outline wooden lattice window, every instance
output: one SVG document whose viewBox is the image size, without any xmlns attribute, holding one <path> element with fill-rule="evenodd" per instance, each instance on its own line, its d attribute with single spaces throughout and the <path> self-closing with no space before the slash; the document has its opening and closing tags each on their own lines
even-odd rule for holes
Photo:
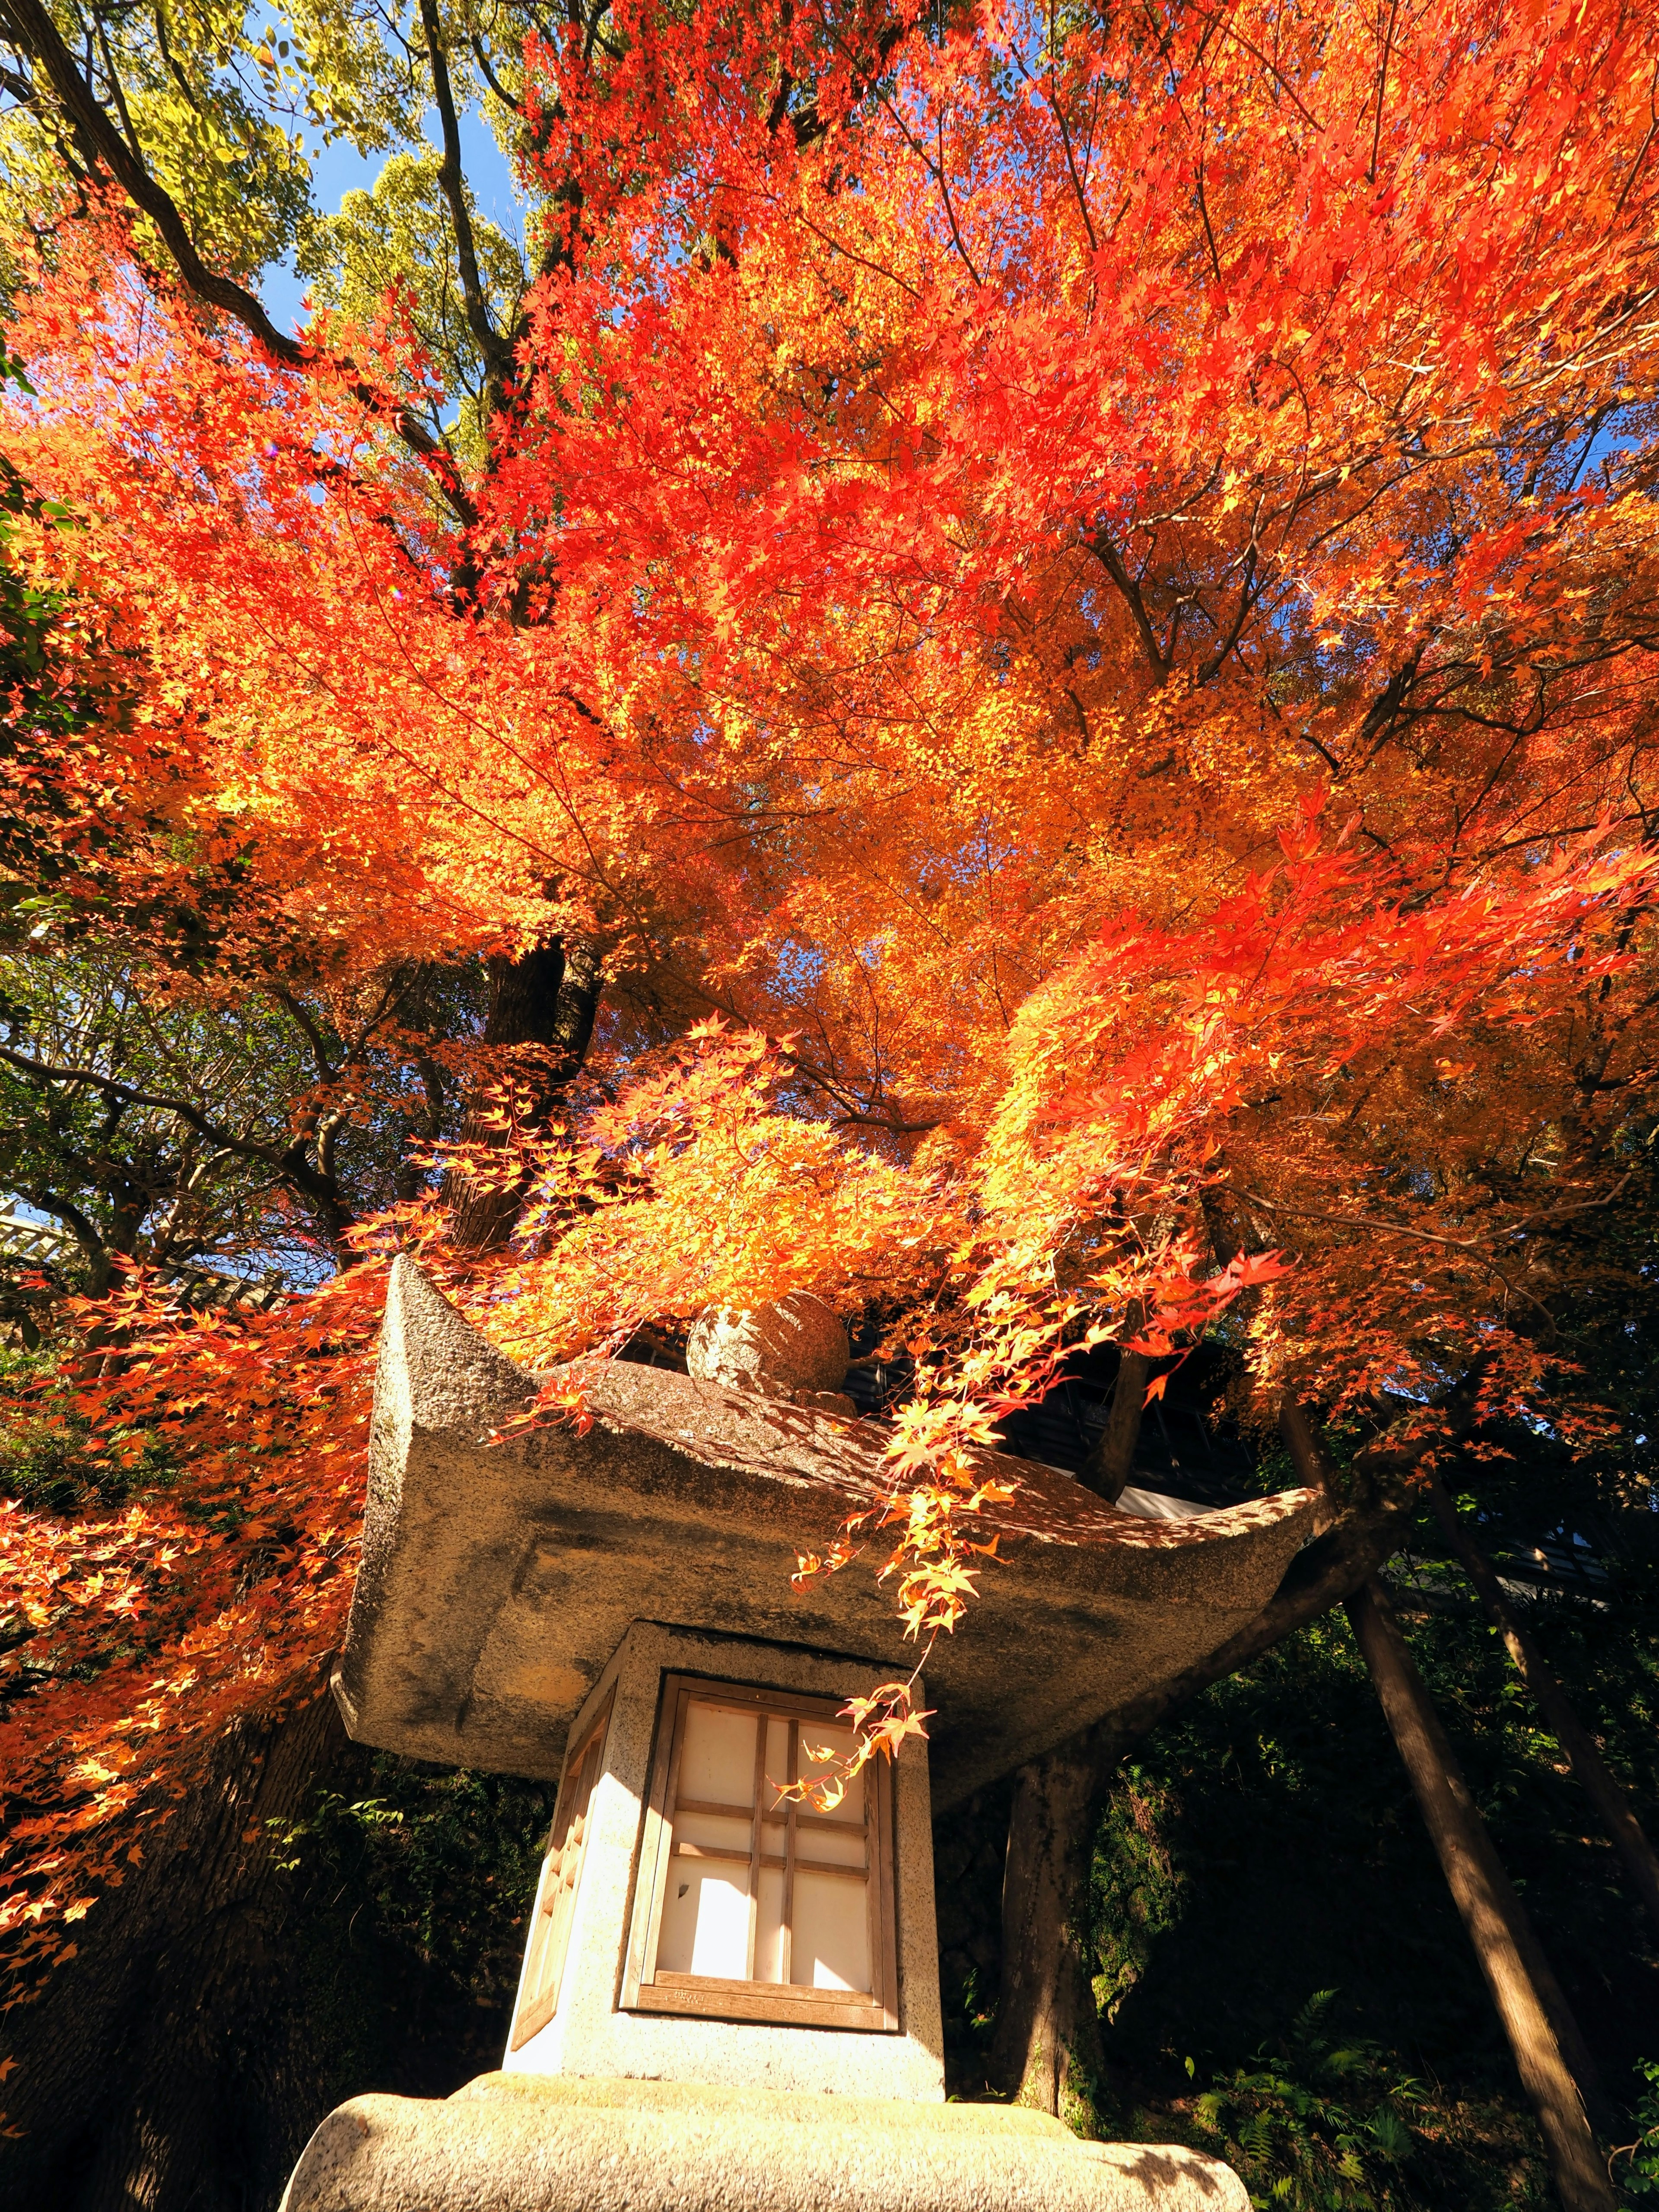
<svg viewBox="0 0 1659 2212">
<path fill-rule="evenodd" d="M 647 1807 L 623 2002 L 629 2009 L 891 2032 L 898 2029 L 890 1784 L 885 1761 L 877 1760 L 852 1779 L 840 1804 L 822 1813 L 783 1795 L 781 1787 L 816 1771 L 805 1746 L 847 1751 L 854 1741 L 835 1701 L 667 1676 Z"/>
<path fill-rule="evenodd" d="M 587 1837 L 592 1796 L 601 1772 L 610 1701 L 567 1760 L 533 1910 L 526 1962 L 510 2046 L 515 2051 L 550 2020 L 556 2011 Z"/>
</svg>

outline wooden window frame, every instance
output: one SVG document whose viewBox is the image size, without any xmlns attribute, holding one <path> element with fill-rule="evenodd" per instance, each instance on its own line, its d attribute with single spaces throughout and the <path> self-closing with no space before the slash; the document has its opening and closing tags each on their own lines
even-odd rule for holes
<svg viewBox="0 0 1659 2212">
<path fill-rule="evenodd" d="M 758 1713 L 757 1766 L 763 1756 L 765 1716 L 845 1725 L 840 1700 L 679 1674 L 664 1674 L 621 1997 L 623 2010 L 888 2033 L 900 2033 L 895 1890 L 896 1844 L 890 1764 L 879 1757 L 865 1767 L 866 1881 L 872 1990 L 856 1993 L 654 1970 L 665 1900 L 674 1852 L 672 1818 L 687 1709 L 694 1699 Z M 740 1856 L 748 1865 L 751 1961 L 757 1905 L 763 1796 L 756 1788 L 750 1849 Z M 786 1820 L 784 1928 L 788 1940 L 792 1863 L 797 1832 L 816 1818 L 792 1800 Z M 694 1856 L 721 1856 L 707 1848 L 690 1847 Z M 823 1871 L 850 1872 L 825 1864 Z"/>
<path fill-rule="evenodd" d="M 521 1984 L 521 1996 L 510 2035 L 509 2051 L 517 2051 L 546 2025 L 556 2013 L 591 1828 L 591 1802 L 604 1773 L 604 1752 L 614 1699 L 614 1685 L 591 1724 L 568 1753 L 533 1904 Z M 586 1796 L 576 1804 L 590 1753 L 597 1753 L 597 1763 Z M 582 1833 L 574 1838 L 574 1863 L 566 1885 L 567 1851 L 574 1846 L 570 1830 L 580 1820 Z M 569 1902 L 562 1916 L 557 1911 L 560 1893 L 568 1887 Z M 526 1999 L 539 1980 L 546 1982 L 540 1996 Z"/>
</svg>

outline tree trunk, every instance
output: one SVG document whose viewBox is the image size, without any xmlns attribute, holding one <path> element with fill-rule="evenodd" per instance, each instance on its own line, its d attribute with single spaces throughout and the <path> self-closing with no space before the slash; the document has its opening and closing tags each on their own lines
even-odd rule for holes
<svg viewBox="0 0 1659 2212">
<path fill-rule="evenodd" d="M 589 1048 L 602 985 L 599 953 L 592 945 L 573 942 L 541 947 L 516 959 L 491 962 L 491 1003 L 482 1042 L 511 1055 L 501 1088 L 474 1102 L 467 1115 L 462 1142 L 502 1154 L 501 1174 L 474 1178 L 454 1170 L 445 1184 L 456 1244 L 476 1252 L 496 1249 L 508 1242 L 528 1188 L 529 1176 L 512 1164 L 511 1149 L 515 1135 L 539 1132 L 567 1083 L 579 1072 Z"/>
<path fill-rule="evenodd" d="M 1085 1742 L 1061 1747 L 1021 1769 L 1015 1778 L 1003 1888 L 1003 1981 L 991 2063 L 995 2081 L 1019 2104 L 1058 2115 L 1081 2131 L 1094 2133 L 1096 2094 L 1104 2064 L 1086 1938 L 1078 1923 L 1086 1897 L 1095 1825 L 1093 1814 L 1107 1765 Z"/>
<path fill-rule="evenodd" d="M 1302 1486 L 1319 1492 L 1324 1502 L 1320 1510 L 1321 1525 L 1328 1525 L 1339 1504 L 1331 1469 L 1308 1413 L 1288 1392 L 1280 1401 L 1279 1420 L 1279 1434 L 1290 1452 L 1293 1467 Z"/>
<path fill-rule="evenodd" d="M 1192 1697 L 1260 1656 L 1284 1637 L 1326 1613 L 1375 1572 L 1410 1528 L 1407 1514 L 1387 1507 L 1346 1516 L 1297 1555 L 1270 1605 L 1217 1650 L 1020 1771 L 1011 1809 L 1003 1897 L 1002 1977 L 991 2064 L 998 2084 L 1024 2104 L 1085 2121 L 1085 2093 L 1103 2067 L 1088 1954 L 1079 1937 L 1094 1838 L 1094 1809 L 1114 1765 L 1127 1746 Z"/>
<path fill-rule="evenodd" d="M 1525 1912 L 1500 1863 L 1384 1594 L 1374 1579 L 1347 1601 L 1348 1614 L 1447 1880 L 1505 2030 L 1526 2091 L 1536 2112 L 1559 2197 L 1566 2212 L 1615 2212 L 1614 2198 L 1561 2033 L 1571 2018 Z"/>
<path fill-rule="evenodd" d="M 1115 1504 L 1130 1481 L 1139 1437 L 1151 1364 L 1147 1356 L 1123 1349 L 1120 1354 L 1120 1364 L 1105 1426 L 1080 1471 L 1079 1479 L 1088 1487 Z"/>
<path fill-rule="evenodd" d="M 1621 1859 L 1632 1887 L 1656 1928 L 1659 1929 L 1659 1857 L 1636 1817 L 1627 1796 L 1607 1767 L 1595 1742 L 1579 1718 L 1553 1672 L 1512 1612 L 1492 1565 L 1475 1547 L 1437 1476 L 1430 1477 L 1430 1497 L 1443 1531 L 1480 1598 L 1489 1618 L 1498 1630 L 1542 1717 L 1602 1821 Z"/>
<path fill-rule="evenodd" d="M 9 2126 L 21 2131 L 5 2144 L 0 2204 L 13 2212 L 237 2212 L 275 2199 L 305 2137 L 331 2100 L 317 2033 L 288 1953 L 289 1884 L 272 1845 L 348 1748 L 334 1701 L 321 1686 L 311 1702 L 271 1728 L 242 1722 L 222 1739 L 207 1773 L 167 1819 L 144 1832 L 143 1858 L 121 1887 L 103 1896 L 77 1928 L 78 1954 L 58 1968 L 40 1997 L 12 2008 L 0 2045 L 17 2063 L 3 2091 Z"/>
</svg>

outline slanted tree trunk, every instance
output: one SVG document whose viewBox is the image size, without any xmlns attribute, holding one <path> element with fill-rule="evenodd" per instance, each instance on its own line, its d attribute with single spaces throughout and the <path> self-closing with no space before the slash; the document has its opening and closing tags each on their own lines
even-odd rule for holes
<svg viewBox="0 0 1659 2212">
<path fill-rule="evenodd" d="M 1105 1426 L 1079 1473 L 1080 1482 L 1115 1504 L 1131 1480 L 1152 1361 L 1145 1355 L 1123 1349 Z"/>
<path fill-rule="evenodd" d="M 1656 1928 L 1659 1929 L 1659 1856 L 1638 1820 L 1627 1796 L 1607 1767 L 1595 1741 L 1578 1717 L 1560 1682 L 1513 1613 L 1492 1565 L 1474 1543 L 1438 1476 L 1430 1476 L 1430 1498 L 1443 1534 L 1477 1592 L 1490 1619 L 1499 1632 L 1540 1713 L 1603 1823 L 1619 1854 L 1632 1888 Z"/>
<path fill-rule="evenodd" d="M 1324 1501 L 1320 1516 L 1328 1522 L 1339 1509 L 1339 1500 L 1330 1467 L 1325 1457 L 1306 1410 L 1288 1392 L 1280 1401 L 1279 1425 L 1281 1438 L 1291 1454 L 1293 1468 L 1302 1485 L 1320 1492 Z"/>
<path fill-rule="evenodd" d="M 1452 1893 L 1505 2031 L 1524 2087 L 1536 2112 L 1559 2195 L 1566 2212 L 1615 2212 L 1613 2196 L 1565 2042 L 1577 2039 L 1568 2008 L 1514 1888 L 1504 1872 L 1383 1591 L 1373 1578 L 1347 1601 L 1348 1614 Z M 1580 2039 L 1577 2066 L 1589 2067 Z"/>
<path fill-rule="evenodd" d="M 501 1154 L 501 1172 L 471 1177 L 458 1169 L 447 1181 L 454 1242 L 463 1249 L 482 1252 L 507 1243 L 526 1194 L 527 1176 L 511 1162 L 514 1133 L 534 1132 L 544 1125 L 562 1091 L 580 1070 L 588 1049 L 603 983 L 598 951 L 593 946 L 574 941 L 544 946 L 514 959 L 491 962 L 491 1004 L 482 1040 L 486 1046 L 507 1048 L 510 1063 L 499 1091 L 475 1100 L 467 1115 L 462 1142 Z"/>
</svg>

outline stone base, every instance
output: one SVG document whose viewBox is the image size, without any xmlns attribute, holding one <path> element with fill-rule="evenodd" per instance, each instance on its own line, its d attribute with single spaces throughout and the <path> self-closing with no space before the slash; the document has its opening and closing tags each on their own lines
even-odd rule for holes
<svg viewBox="0 0 1659 2212">
<path fill-rule="evenodd" d="M 1232 2169 L 1182 2147 L 1081 2142 L 1055 2118 L 1007 2106 L 913 2102 L 632 2080 L 495 2075 L 482 2076 L 445 2102 L 366 2094 L 326 2118 L 301 2157 L 281 2212 L 1250 2212 L 1248 2194 Z"/>
</svg>

